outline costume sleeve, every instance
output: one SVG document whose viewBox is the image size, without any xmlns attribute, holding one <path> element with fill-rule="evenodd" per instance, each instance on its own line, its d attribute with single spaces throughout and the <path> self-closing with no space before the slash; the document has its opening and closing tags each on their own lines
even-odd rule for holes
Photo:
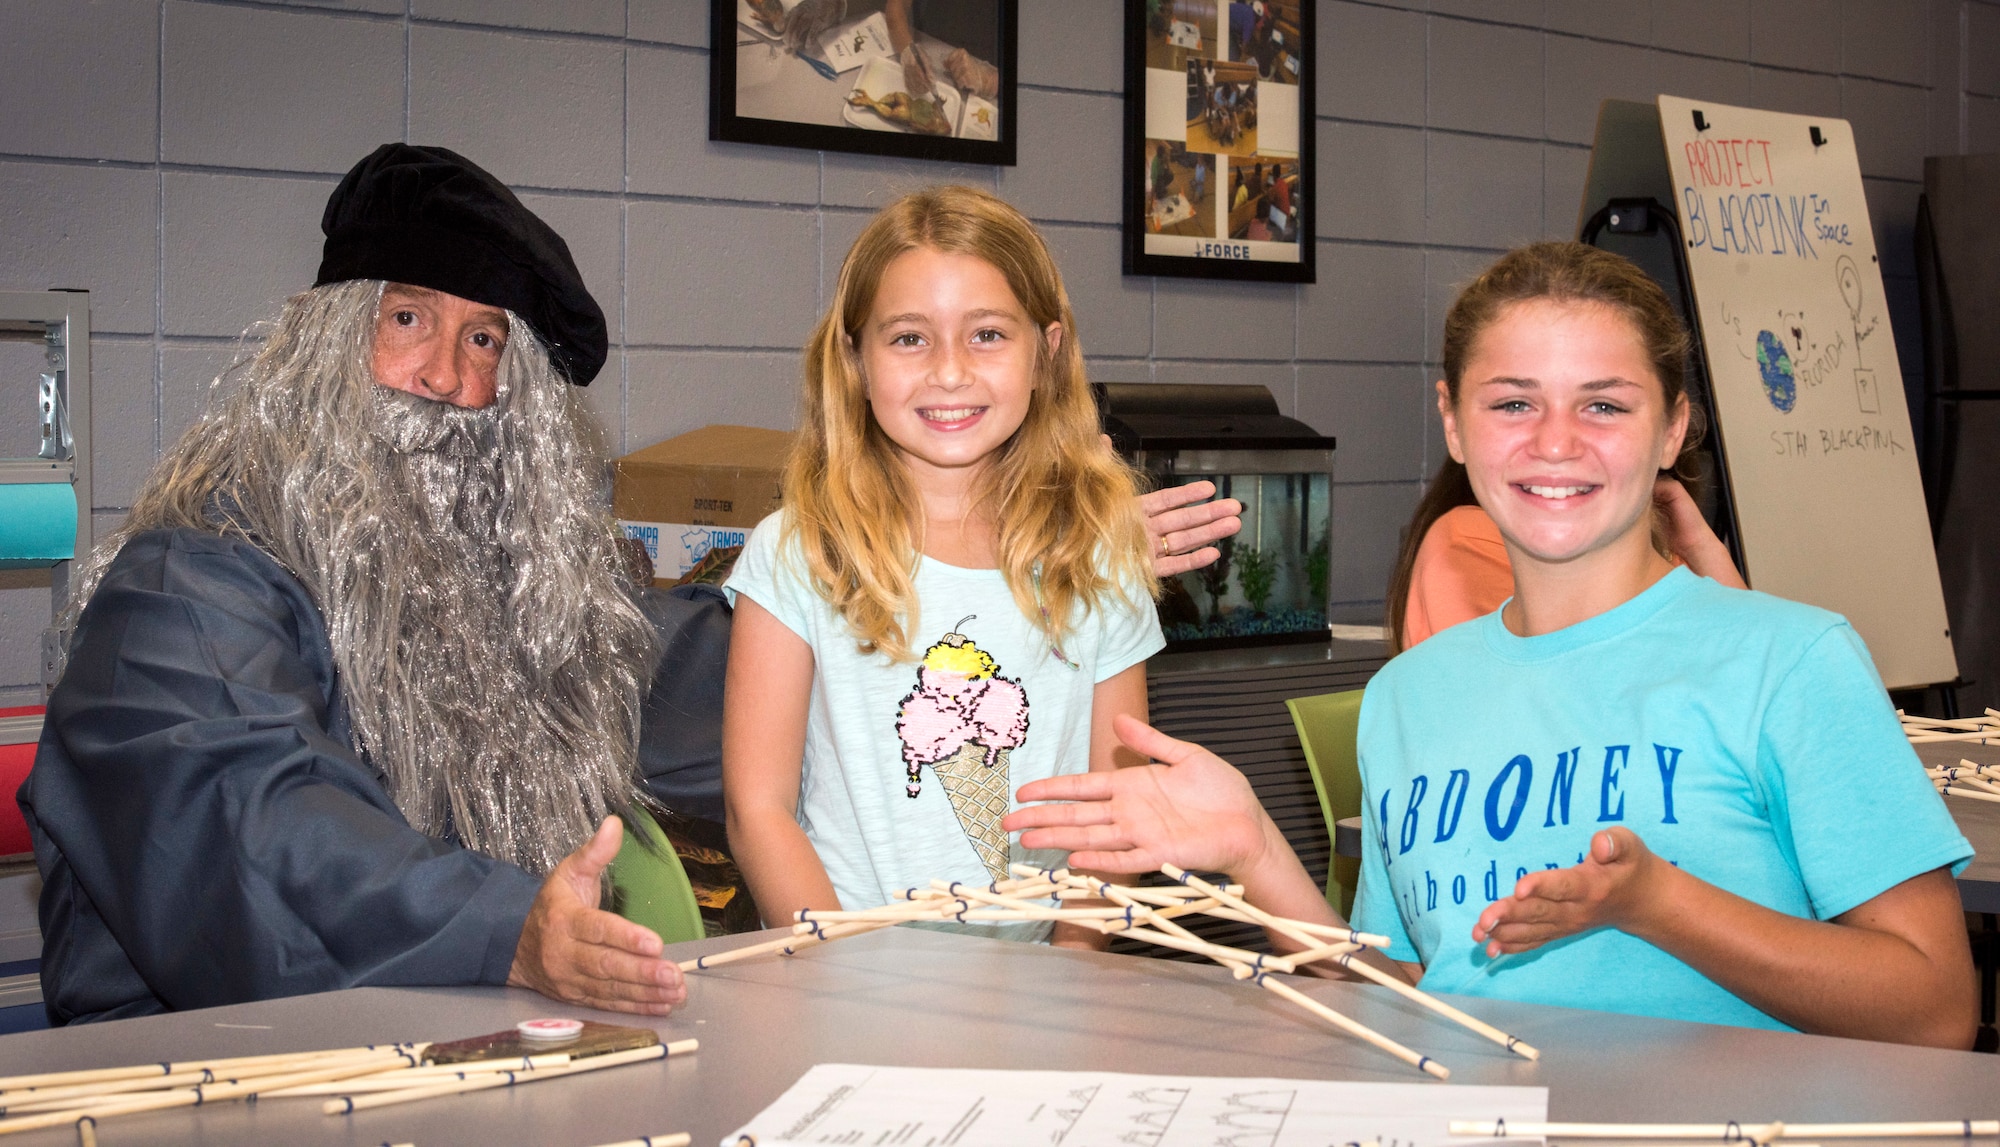
<svg viewBox="0 0 2000 1147">
<path fill-rule="evenodd" d="M 1844 620 L 1820 634 L 1773 691 L 1760 734 L 1758 773 L 1779 843 L 1800 874 L 1817 916 L 1826 920 L 1846 912 L 1910 878 L 1943 866 L 1959 872 L 1974 853 L 1929 781 L 1899 725 L 1863 642 Z"/>
<path fill-rule="evenodd" d="M 811 621 L 818 598 L 811 589 L 801 562 L 797 560 L 797 545 L 782 545 L 782 510 L 768 516 L 754 529 L 723 588 L 731 606 L 735 606 L 739 595 L 748 596 L 809 644 L 814 640 Z"/>
<path fill-rule="evenodd" d="M 50 700 L 48 726 L 25 804 L 56 855 L 71 904 L 43 902 L 44 922 L 67 913 L 100 921 L 70 934 L 84 944 L 107 933 L 153 995 L 169 1008 L 182 1009 L 358 986 L 503 983 L 538 881 L 518 868 L 419 833 L 405 821 L 370 768 L 329 727 L 334 665 L 317 612 L 297 582 L 253 546 L 211 537 L 184 545 L 178 532 L 144 535 L 128 544 L 83 614 L 65 676 Z M 63 993 L 61 960 L 44 972 Z"/>
<path fill-rule="evenodd" d="M 648 791 L 674 813 L 718 822 L 722 820 L 721 741 L 723 690 L 732 616 L 723 594 L 715 586 L 696 584 L 665 590 L 648 587 L 641 591 L 638 602 L 659 636 L 660 654 L 642 714 L 639 765 Z"/>
</svg>

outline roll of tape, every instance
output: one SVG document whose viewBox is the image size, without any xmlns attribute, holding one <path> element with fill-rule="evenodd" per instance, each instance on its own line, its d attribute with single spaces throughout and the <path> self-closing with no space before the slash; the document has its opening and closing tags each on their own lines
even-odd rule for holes
<svg viewBox="0 0 2000 1147">
<path fill-rule="evenodd" d="M 77 524 L 77 505 L 73 487 L 67 483 L 28 483 L 24 484 L 0 484 L 0 564 L 17 567 L 52 563 L 73 558 Z"/>
</svg>

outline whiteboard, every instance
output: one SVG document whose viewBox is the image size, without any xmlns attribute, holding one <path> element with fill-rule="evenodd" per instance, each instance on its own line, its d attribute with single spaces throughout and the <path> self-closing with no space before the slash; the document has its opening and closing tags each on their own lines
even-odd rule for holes
<svg viewBox="0 0 2000 1147">
<path fill-rule="evenodd" d="M 1755 589 L 1842 613 L 1863 637 L 1887 686 L 1895 689 L 1954 680 L 1957 673 L 1909 416 L 1852 134 L 1847 121 L 1739 108 L 1661 95 L 1658 107 L 1732 491 L 1747 577 Z"/>
</svg>

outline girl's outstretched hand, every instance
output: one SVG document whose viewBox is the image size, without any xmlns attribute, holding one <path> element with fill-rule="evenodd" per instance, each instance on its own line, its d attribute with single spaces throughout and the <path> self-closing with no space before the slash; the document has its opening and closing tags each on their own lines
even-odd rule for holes
<svg viewBox="0 0 2000 1147">
<path fill-rule="evenodd" d="M 1070 850 L 1072 867 L 1123 873 L 1151 872 L 1167 862 L 1192 870 L 1244 873 L 1261 863 L 1274 838 L 1283 849 L 1283 842 L 1242 773 L 1201 746 L 1171 738 L 1130 716 L 1118 715 L 1113 725 L 1122 744 L 1159 763 L 1054 777 L 1025 784 L 1017 793 L 1021 802 L 1060 801 L 1016 810 L 1001 822 L 1009 832 L 1022 831 L 1023 847 Z"/>
<path fill-rule="evenodd" d="M 1551 941 L 1601 927 L 1625 928 L 1656 902 L 1657 871 L 1663 864 L 1631 830 L 1618 827 L 1595 833 L 1587 860 L 1572 868 L 1532 872 L 1520 878 L 1512 894 L 1489 905 L 1473 926 L 1473 940 L 1484 943 L 1488 957 L 1529 951 Z"/>
</svg>

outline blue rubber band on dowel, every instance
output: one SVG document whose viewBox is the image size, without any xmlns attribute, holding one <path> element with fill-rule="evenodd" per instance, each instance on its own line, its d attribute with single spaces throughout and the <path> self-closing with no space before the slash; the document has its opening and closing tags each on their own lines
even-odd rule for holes
<svg viewBox="0 0 2000 1147">
<path fill-rule="evenodd" d="M 1504 1118 L 1495 1120 L 1495 1126 L 1493 1136 L 1497 1138 L 1504 1138 L 1508 1134 Z"/>
<path fill-rule="evenodd" d="M 1432 1062 L 1429 1057 L 1420 1055 L 1417 1066 L 1420 1071 L 1425 1069 L 1425 1065 Z"/>
<path fill-rule="evenodd" d="M 1743 1139 L 1740 1125 L 1737 1121 L 1731 1120 L 1724 1127 L 1723 1142 L 1735 1142 Z"/>
</svg>

